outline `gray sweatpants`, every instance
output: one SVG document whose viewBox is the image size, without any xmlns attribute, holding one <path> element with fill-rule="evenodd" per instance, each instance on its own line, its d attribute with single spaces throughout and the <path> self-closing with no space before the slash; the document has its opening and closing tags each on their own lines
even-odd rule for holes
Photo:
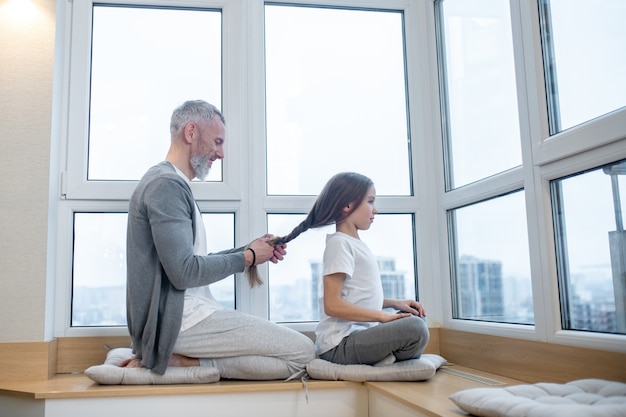
<svg viewBox="0 0 626 417">
<path fill-rule="evenodd" d="M 340 364 L 360 364 L 373 365 L 378 363 L 392 354 L 397 361 L 419 358 L 425 349 L 430 337 L 428 328 L 425 319 L 415 316 L 411 316 L 385 323 L 381 323 L 365 330 L 354 332 L 342 339 L 339 345 L 332 349 L 319 355 L 321 359 Z"/>
<path fill-rule="evenodd" d="M 215 367 L 219 370 L 220 376 L 227 379 L 264 380 L 286 379 L 298 376 L 306 371 L 306 364 L 315 358 L 314 344 L 311 339 L 299 332 L 254 316 L 231 310 L 218 310 L 198 324 L 180 333 L 174 348 L 174 353 L 200 359 L 200 365 Z"/>
</svg>

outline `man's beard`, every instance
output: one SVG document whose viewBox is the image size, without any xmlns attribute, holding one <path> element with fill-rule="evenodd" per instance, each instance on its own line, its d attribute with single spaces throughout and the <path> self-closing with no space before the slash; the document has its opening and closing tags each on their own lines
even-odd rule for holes
<svg viewBox="0 0 626 417">
<path fill-rule="evenodd" d="M 197 155 L 193 155 L 190 159 L 191 166 L 194 171 L 195 177 L 202 181 L 204 181 L 209 173 L 210 169 L 209 163 L 210 159 L 208 156 Z"/>
</svg>

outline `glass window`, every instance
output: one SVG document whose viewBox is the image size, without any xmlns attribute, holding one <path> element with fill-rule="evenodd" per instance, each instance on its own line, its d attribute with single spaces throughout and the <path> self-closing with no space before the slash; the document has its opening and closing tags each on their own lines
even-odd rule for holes
<svg viewBox="0 0 626 417">
<path fill-rule="evenodd" d="M 378 195 L 412 195 L 409 150 L 403 30 L 403 14 L 399 12 L 266 5 L 265 12 L 267 154 L 267 187 L 269 195 L 316 195 L 332 175 L 341 171 L 355 171 L 376 179 Z"/>
<path fill-rule="evenodd" d="M 454 271 L 452 283 L 453 291 L 453 318 L 466 319 L 519 324 L 534 324 L 534 318 L 527 231 L 525 210 L 524 193 L 519 191 L 475 204 L 449 211 L 449 221 L 454 243 L 451 263 Z"/>
<path fill-rule="evenodd" d="M 169 125 L 172 110 L 184 101 L 192 99 L 204 99 L 220 107 L 222 98 L 221 93 L 221 12 L 210 10 L 136 7 L 97 5 L 93 7 L 88 174 L 88 180 L 137 180 L 153 165 L 165 157 L 170 144 Z M 208 180 L 221 181 L 222 176 L 221 161 L 215 161 Z"/>
<path fill-rule="evenodd" d="M 98 213 L 76 212 L 74 216 L 74 241 L 72 312 L 71 327 L 99 326 L 126 326 L 126 239 L 127 213 Z M 203 218 L 207 232 L 207 246 L 210 253 L 234 247 L 234 213 L 204 213 Z M 211 286 L 212 294 L 226 308 L 234 308 L 235 303 L 234 292 L 234 277 L 229 277 Z"/>
<path fill-rule="evenodd" d="M 126 237 L 127 213 L 82 213 L 76 212 L 74 216 L 74 231 L 72 312 L 71 325 L 75 327 L 92 326 L 126 326 Z"/>
<path fill-rule="evenodd" d="M 319 321 L 319 299 L 322 295 L 322 260 L 327 234 L 335 233 L 335 225 L 322 228 L 307 231 L 288 244 L 288 254 L 284 261 L 269 266 L 270 300 L 270 320 L 280 322 Z M 414 223 L 412 214 L 378 214 L 370 230 L 360 232 L 361 239 L 366 243 L 377 258 L 385 297 L 404 299 L 416 299 L 416 281 L 414 258 Z M 283 214 L 269 214 L 268 219 L 269 230 L 278 235 L 287 234 L 304 219 L 305 215 Z M 428 309 L 428 299 L 424 304 Z"/>
<path fill-rule="evenodd" d="M 79 37 L 90 39 L 90 47 L 86 52 L 76 45 L 72 51 L 72 68 L 78 75 L 84 67 L 89 72 L 86 80 L 79 76 L 72 80 L 72 91 L 84 91 L 71 97 L 69 114 L 68 183 L 75 184 L 86 177 L 91 188 L 84 194 L 68 193 L 66 201 L 71 207 L 79 196 L 99 200 L 98 213 L 73 213 L 73 234 L 71 326 L 125 326 L 126 259 L 126 213 L 116 213 L 106 199 L 127 200 L 133 187 L 131 181 L 137 181 L 153 165 L 164 159 L 170 145 L 169 124 L 173 108 L 190 99 L 204 99 L 220 107 L 222 102 L 222 12 L 214 9 L 136 6 L 113 4 L 93 4 L 86 2 L 74 6 L 73 27 L 91 31 L 73 37 L 74 44 L 81 44 Z M 212 251 L 234 247 L 234 213 L 203 215 L 208 227 L 218 230 L 211 234 L 210 244 L 220 244 Z M 226 308 L 234 308 L 234 278 L 230 277 L 215 285 L 215 296 Z M 221 160 L 213 164 L 208 181 L 223 181 Z M 84 107 L 76 104 L 81 96 L 88 97 L 88 109 L 83 117 L 78 115 Z M 86 19 L 92 21 L 89 27 L 83 24 Z M 188 60 L 188 65 L 180 65 L 183 58 Z M 84 52 L 88 64 L 82 62 Z"/>
<path fill-rule="evenodd" d="M 214 253 L 235 247 L 235 213 L 203 213 L 202 216 L 206 231 L 207 237 L 207 247 L 208 253 Z M 222 306 L 229 309 L 235 309 L 235 280 L 234 276 L 230 276 L 210 285 L 210 288 L 213 295 Z"/>
<path fill-rule="evenodd" d="M 626 41 L 626 25 L 626 3 L 622 0 L 602 0 L 593 2 L 582 0 L 539 0 L 540 8 L 544 63 L 548 98 L 551 134 L 557 133 L 622 107 L 626 105 Z"/>
<path fill-rule="evenodd" d="M 626 189 L 626 159 L 618 162 L 567 177 L 551 181 L 551 186 L 561 303 L 562 325 L 564 329 L 626 334 L 626 232 L 623 225 Z"/>
<path fill-rule="evenodd" d="M 447 189 L 453 189 L 521 165 L 521 154 L 519 122 L 509 0 L 447 0 L 437 2 L 438 9 L 440 65 L 442 87 L 444 146 L 446 153 L 446 179 Z"/>
</svg>

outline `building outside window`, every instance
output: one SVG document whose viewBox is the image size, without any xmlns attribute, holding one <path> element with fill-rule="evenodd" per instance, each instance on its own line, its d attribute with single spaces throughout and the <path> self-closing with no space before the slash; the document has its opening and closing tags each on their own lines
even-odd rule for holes
<svg viewBox="0 0 626 417">
<path fill-rule="evenodd" d="M 624 228 L 624 198 L 626 191 L 626 160 L 622 160 L 571 176 L 552 180 L 551 189 L 555 222 L 555 236 L 560 286 L 562 325 L 564 329 L 626 334 L 626 232 Z"/>
</svg>

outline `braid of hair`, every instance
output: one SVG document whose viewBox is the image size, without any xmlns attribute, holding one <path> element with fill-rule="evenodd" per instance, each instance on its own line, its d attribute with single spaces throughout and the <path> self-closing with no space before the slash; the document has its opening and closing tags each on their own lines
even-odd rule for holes
<svg viewBox="0 0 626 417">
<path fill-rule="evenodd" d="M 276 237 L 269 242 L 275 245 L 280 245 L 285 244 L 293 240 L 297 237 L 302 233 L 306 231 L 310 228 L 310 220 L 308 216 L 304 221 L 303 221 L 291 231 L 288 235 L 281 237 Z"/>
<path fill-rule="evenodd" d="M 310 228 L 308 225 L 310 221 L 309 216 L 291 231 L 292 232 L 285 236 L 281 237 L 277 236 L 269 240 L 268 244 L 272 246 L 279 246 L 288 243 L 294 239 L 302 233 Z M 250 288 L 254 288 L 256 286 L 260 285 L 264 282 L 261 278 L 256 265 L 252 265 L 247 268 L 247 272 Z"/>
</svg>

